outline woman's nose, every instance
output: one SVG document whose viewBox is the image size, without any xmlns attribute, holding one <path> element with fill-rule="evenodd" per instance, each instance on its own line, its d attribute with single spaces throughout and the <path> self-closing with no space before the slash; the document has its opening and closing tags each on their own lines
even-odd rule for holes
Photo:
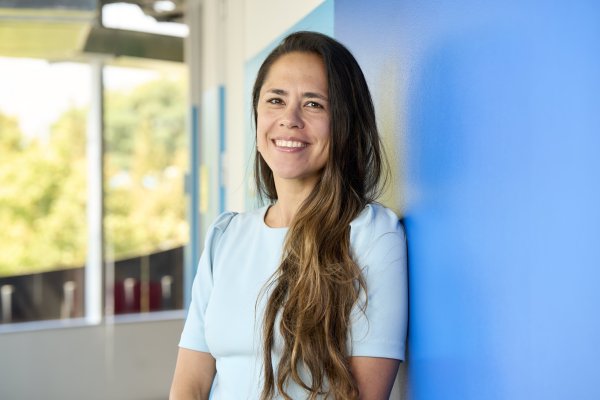
<svg viewBox="0 0 600 400">
<path fill-rule="evenodd" d="M 286 108 L 281 117 L 278 125 L 289 128 L 295 128 L 302 129 L 304 126 L 300 110 L 296 107 L 291 106 Z"/>
</svg>

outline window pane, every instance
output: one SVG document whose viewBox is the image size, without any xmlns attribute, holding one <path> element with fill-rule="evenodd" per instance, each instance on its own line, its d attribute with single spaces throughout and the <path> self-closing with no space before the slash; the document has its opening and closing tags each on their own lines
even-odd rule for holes
<svg viewBox="0 0 600 400">
<path fill-rule="evenodd" d="M 87 65 L 72 63 L 48 63 L 41 60 L 0 58 L 0 188 L 0 319 L 1 323 L 78 317 L 83 315 L 83 282 L 86 251 L 86 119 L 90 96 L 89 69 Z"/>
<path fill-rule="evenodd" d="M 116 67 L 106 67 L 105 72 L 106 95 L 105 100 L 105 231 L 108 266 L 107 293 L 113 293 L 113 303 L 108 305 L 107 314 L 129 313 L 182 308 L 183 246 L 188 240 L 185 204 L 184 179 L 187 168 L 187 151 L 185 126 L 186 100 L 184 67 L 171 68 L 167 72 Z"/>
</svg>

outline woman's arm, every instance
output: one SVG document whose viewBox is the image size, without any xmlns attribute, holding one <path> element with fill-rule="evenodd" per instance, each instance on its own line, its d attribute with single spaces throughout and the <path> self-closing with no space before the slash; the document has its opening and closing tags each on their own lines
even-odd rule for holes
<svg viewBox="0 0 600 400">
<path fill-rule="evenodd" d="M 175 371 L 169 398 L 171 400 L 207 400 L 209 396 L 210 391 L 216 371 L 215 360 L 210 353 L 202 352 L 183 348 L 179 348 Z"/>
<path fill-rule="evenodd" d="M 350 357 L 350 365 L 353 376 L 356 380 L 359 391 L 359 400 L 388 400 L 393 386 L 398 369 L 400 361 L 395 359 L 372 357 L 357 357 Z"/>
</svg>

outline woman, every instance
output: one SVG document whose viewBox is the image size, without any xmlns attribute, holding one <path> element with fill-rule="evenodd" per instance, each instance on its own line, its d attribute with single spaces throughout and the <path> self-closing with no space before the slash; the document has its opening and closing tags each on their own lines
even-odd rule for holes
<svg viewBox="0 0 600 400">
<path fill-rule="evenodd" d="M 404 234 L 393 212 L 374 203 L 378 190 L 383 161 L 371 97 L 360 67 L 345 46 L 319 33 L 299 32 L 287 37 L 267 58 L 259 70 L 253 92 L 253 106 L 257 145 L 255 177 L 259 193 L 269 200 L 269 205 L 251 212 L 222 214 L 210 228 L 193 288 L 193 299 L 183 332 L 170 399 L 207 399 L 211 391 L 213 399 L 388 399 L 399 363 L 403 359 L 406 330 L 406 260 Z"/>
</svg>

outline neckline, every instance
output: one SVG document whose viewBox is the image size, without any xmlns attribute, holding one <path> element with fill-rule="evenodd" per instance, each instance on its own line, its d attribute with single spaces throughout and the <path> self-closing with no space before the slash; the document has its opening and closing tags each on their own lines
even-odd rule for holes
<svg viewBox="0 0 600 400">
<path fill-rule="evenodd" d="M 270 204 L 262 208 L 264 208 L 264 209 L 261 214 L 261 222 L 264 227 L 269 230 L 278 231 L 287 231 L 289 227 L 288 226 L 282 227 L 275 227 L 269 226 L 266 222 L 266 216 L 268 211 L 273 205 L 274 204 Z"/>
</svg>

